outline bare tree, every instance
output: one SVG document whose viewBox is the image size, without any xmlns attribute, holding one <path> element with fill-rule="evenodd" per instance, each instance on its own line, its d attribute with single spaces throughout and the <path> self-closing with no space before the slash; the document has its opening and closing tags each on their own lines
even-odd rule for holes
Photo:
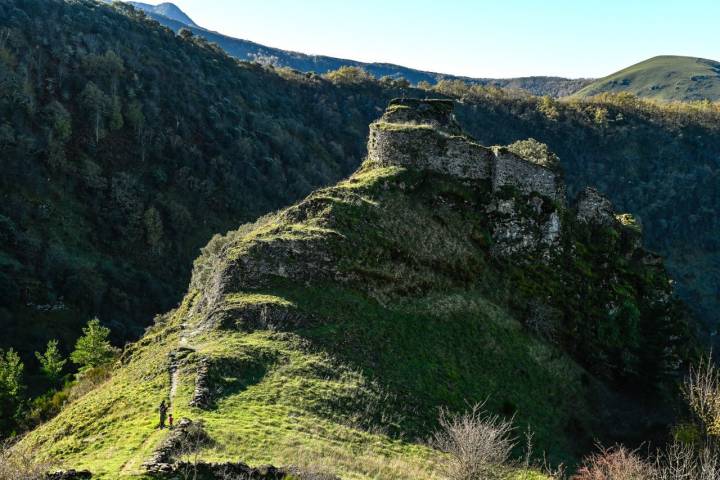
<svg viewBox="0 0 720 480">
<path fill-rule="evenodd" d="M 720 459 L 716 450 L 707 444 L 698 451 L 693 445 L 675 442 L 666 449 L 658 453 L 655 460 L 655 476 L 652 480 L 715 480 L 720 478 Z"/>
<path fill-rule="evenodd" d="M 502 478 L 505 465 L 510 458 L 511 452 L 515 445 L 513 422 L 497 415 L 490 415 L 483 410 L 484 404 L 476 404 L 471 410 L 461 414 L 451 414 L 447 409 L 441 409 L 439 417 L 440 430 L 435 433 L 431 443 L 437 448 L 447 453 L 448 457 L 444 471 L 450 480 L 490 480 Z"/>
<path fill-rule="evenodd" d="M 710 357 L 700 362 L 697 367 L 691 367 L 690 372 L 683 386 L 683 394 L 688 405 L 704 435 L 710 434 L 713 428 L 716 428 L 715 424 L 720 418 L 720 373 Z"/>
</svg>

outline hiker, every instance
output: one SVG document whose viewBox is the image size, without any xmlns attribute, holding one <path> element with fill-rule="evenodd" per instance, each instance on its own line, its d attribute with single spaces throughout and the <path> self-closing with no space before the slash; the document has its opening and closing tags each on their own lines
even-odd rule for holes
<svg viewBox="0 0 720 480">
<path fill-rule="evenodd" d="M 160 420 L 159 427 L 160 429 L 164 429 L 165 425 L 166 416 L 168 408 L 166 404 L 164 399 L 163 399 L 159 407 Z"/>
<path fill-rule="evenodd" d="M 168 417 L 168 423 L 169 429 L 172 429 L 173 427 L 173 421 L 174 423 L 173 415 L 171 412 Z"/>
</svg>

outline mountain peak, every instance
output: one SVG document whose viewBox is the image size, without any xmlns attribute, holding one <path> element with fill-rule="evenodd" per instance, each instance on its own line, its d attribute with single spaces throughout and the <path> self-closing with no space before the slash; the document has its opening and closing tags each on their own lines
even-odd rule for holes
<svg viewBox="0 0 720 480">
<path fill-rule="evenodd" d="M 158 15 L 181 23 L 188 26 L 199 28 L 199 26 L 184 12 L 175 4 L 167 2 L 156 5 L 152 5 L 141 2 L 129 1 L 128 3 L 141 10 L 142 10 L 151 15 Z"/>
</svg>

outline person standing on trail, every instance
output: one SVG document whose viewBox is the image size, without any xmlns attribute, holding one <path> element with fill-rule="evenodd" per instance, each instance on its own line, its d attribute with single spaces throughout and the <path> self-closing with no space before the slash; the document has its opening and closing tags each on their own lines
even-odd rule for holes
<svg viewBox="0 0 720 480">
<path fill-rule="evenodd" d="M 173 415 L 171 412 L 168 416 L 168 423 L 169 429 L 173 429 L 173 424 L 174 420 Z"/>
<path fill-rule="evenodd" d="M 159 409 L 160 420 L 159 427 L 160 429 L 164 429 L 165 425 L 166 416 L 168 408 L 166 404 L 164 399 L 163 399 L 160 404 Z"/>
</svg>

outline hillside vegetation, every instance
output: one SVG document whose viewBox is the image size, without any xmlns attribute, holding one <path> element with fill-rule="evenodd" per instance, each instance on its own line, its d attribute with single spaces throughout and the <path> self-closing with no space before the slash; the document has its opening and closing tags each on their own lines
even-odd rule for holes
<svg viewBox="0 0 720 480">
<path fill-rule="evenodd" d="M 293 464 L 351 478 L 442 478 L 437 469 L 444 456 L 423 442 L 435 430 L 438 406 L 456 411 L 487 399 L 486 408 L 515 418 L 519 426 L 532 428 L 539 449 L 554 462 L 573 459 L 592 448 L 593 440 L 637 439 L 671 422 L 672 387 L 687 352 L 687 326 L 670 295 L 668 279 L 661 264 L 639 245 L 639 232 L 628 216 L 615 217 L 607 202 L 591 191 L 570 209 L 561 198 L 553 199 L 522 186 L 522 182 L 547 173 L 543 149 L 530 142 L 490 151 L 460 136 L 449 137 L 433 123 L 401 123 L 392 113 L 415 108 L 395 103 L 373 128 L 378 135 L 418 135 L 452 157 L 451 141 L 519 163 L 518 185 L 443 173 L 434 166 L 399 166 L 399 157 L 372 152 L 358 172 L 335 186 L 316 191 L 298 204 L 211 240 L 195 263 L 189 290 L 179 308 L 161 317 L 138 343 L 126 349 L 110 380 L 66 407 L 59 415 L 33 432 L 22 442 L 68 467 L 91 469 L 100 479 L 142 475 L 146 463 L 168 434 L 155 428 L 155 409 L 160 400 L 169 396 L 174 415 L 202 423 L 208 441 L 195 447 L 191 457 L 203 461 Z M 509 151 L 531 151 L 534 158 L 522 159 Z M 407 144 L 422 154 L 423 144 Z"/>
<path fill-rule="evenodd" d="M 571 195 L 592 184 L 608 195 L 621 210 L 632 212 L 645 230 L 647 246 L 667 256 L 679 295 L 714 329 L 720 283 L 718 248 L 720 108 L 713 103 L 655 105 L 627 95 L 563 102 L 453 81 L 442 81 L 430 91 L 408 87 L 401 82 L 375 80 L 357 69 L 343 69 L 321 76 L 236 61 L 198 36 L 178 36 L 122 4 L 112 7 L 88 1 L 10 0 L 0 3 L 0 153 L 4 169 L 0 181 L 0 320 L 5 329 L 0 348 L 15 347 L 25 361 L 25 397 L 32 397 L 50 386 L 35 375 L 39 366 L 33 351 L 43 351 L 49 339 L 58 338 L 60 351 L 67 356 L 87 319 L 97 316 L 113 329 L 115 345 L 138 338 L 155 315 L 175 307 L 184 293 L 197 252 L 213 236 L 296 201 L 318 187 L 330 185 L 354 171 L 366 153 L 368 126 L 394 97 L 448 96 L 462 101 L 455 111 L 467 130 L 485 144 L 508 144 L 531 136 L 545 143 L 561 157 Z"/>
<path fill-rule="evenodd" d="M 664 101 L 682 101 L 705 100 L 716 101 L 720 100 L 720 62 L 701 58 L 678 56 L 658 56 L 636 64 L 593 82 L 574 93 L 573 97 L 584 98 L 604 93 L 617 93 L 624 92 L 633 94 L 641 98 Z"/>
</svg>

